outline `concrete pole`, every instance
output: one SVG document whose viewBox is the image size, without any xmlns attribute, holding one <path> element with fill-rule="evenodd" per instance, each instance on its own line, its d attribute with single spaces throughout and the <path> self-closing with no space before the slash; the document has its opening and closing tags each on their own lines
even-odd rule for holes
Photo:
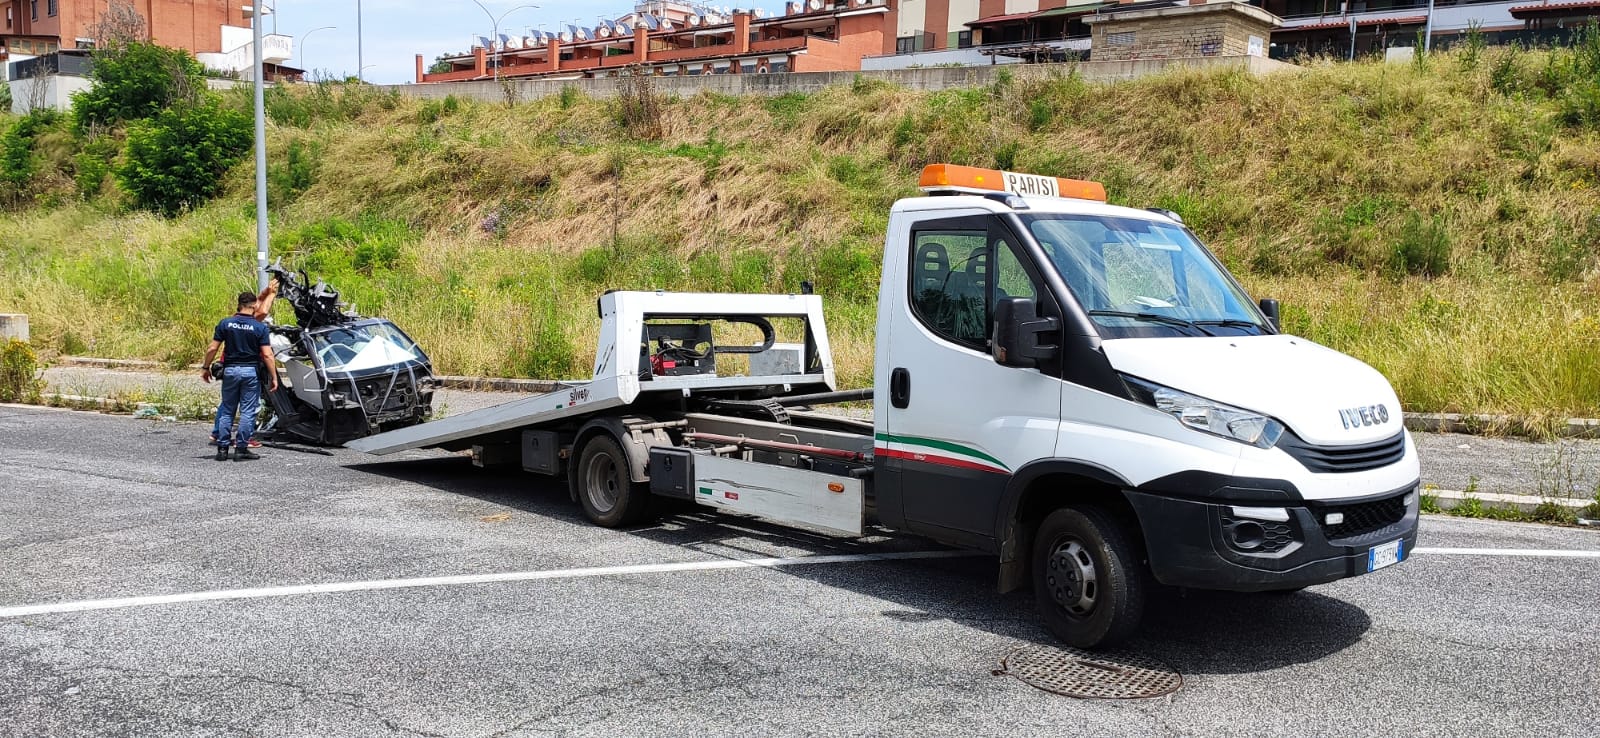
<svg viewBox="0 0 1600 738">
<path fill-rule="evenodd" d="M 1352 14 L 1349 18 L 1350 44 L 1350 48 L 1348 60 L 1353 62 L 1356 46 L 1357 22 Z"/>
<path fill-rule="evenodd" d="M 258 292 L 266 289 L 268 280 L 267 274 L 269 243 L 267 197 L 267 163 L 265 133 L 263 44 L 261 19 L 262 11 L 261 0 L 255 0 L 252 22 L 253 36 L 253 84 L 255 139 L 256 145 L 256 197 Z"/>
<path fill-rule="evenodd" d="M 1424 35 L 1424 42 L 1423 53 L 1431 52 L 1431 43 L 1435 2 L 1434 0 L 1429 0 Z"/>
<path fill-rule="evenodd" d="M 363 71 L 365 67 L 363 63 L 362 32 L 362 5 L 361 0 L 357 0 L 357 30 L 358 52 L 358 81 L 364 82 Z"/>
</svg>

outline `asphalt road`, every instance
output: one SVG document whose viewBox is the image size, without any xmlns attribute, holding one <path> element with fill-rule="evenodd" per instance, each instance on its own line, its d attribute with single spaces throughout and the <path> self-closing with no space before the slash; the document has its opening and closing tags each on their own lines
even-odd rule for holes
<svg viewBox="0 0 1600 738">
<path fill-rule="evenodd" d="M 589 526 L 562 490 L 522 475 L 477 471 L 460 458 L 420 453 L 382 464 L 343 450 L 325 455 L 270 449 L 259 463 L 210 462 L 202 424 L 148 422 L 86 413 L 3 407 L 0 411 L 0 736 L 81 735 L 527 736 L 550 735 L 1057 735 L 1595 736 L 1600 729 L 1600 558 L 1422 553 L 1394 569 L 1285 597 L 1201 594 L 1157 599 L 1132 650 L 1182 671 L 1186 686 L 1168 698 L 1125 702 L 1076 700 L 1049 694 L 990 671 L 1016 647 L 1048 643 L 1026 595 L 995 596 L 992 561 L 968 558 L 714 569 L 730 559 L 938 550 L 925 540 L 893 537 L 854 541 L 815 536 L 737 518 L 682 512 L 644 530 L 612 531 Z M 6 614 L 24 606 L 291 585 L 556 570 L 557 578 L 206 600 L 27 615 Z M 1421 531 L 1425 547 L 1600 551 L 1600 532 L 1429 517 Z M 674 563 L 701 567 L 631 574 L 603 568 Z"/>
</svg>

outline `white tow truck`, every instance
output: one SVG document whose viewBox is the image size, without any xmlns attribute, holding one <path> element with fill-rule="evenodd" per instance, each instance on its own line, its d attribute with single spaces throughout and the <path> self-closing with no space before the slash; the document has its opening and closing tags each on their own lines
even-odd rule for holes
<svg viewBox="0 0 1600 738">
<path fill-rule="evenodd" d="M 513 463 L 532 473 L 565 477 L 589 519 L 605 527 L 646 521 L 655 498 L 666 497 L 851 537 L 878 525 L 997 555 L 1001 592 L 1032 584 L 1043 621 L 1060 640 L 1078 647 L 1106 646 L 1135 632 L 1149 584 L 1239 591 L 1286 591 L 1375 571 L 1405 560 L 1416 539 L 1420 467 L 1392 388 L 1380 374 L 1360 361 L 1278 330 L 1276 302 L 1255 303 L 1173 213 L 1111 206 L 1097 183 L 938 164 L 924 170 L 923 197 L 896 202 L 889 220 L 877 317 L 875 388 L 837 392 L 820 296 L 610 292 L 597 301 L 602 327 L 592 379 L 510 403 L 357 440 L 349 446 L 378 455 L 420 448 L 471 450 L 478 464 Z M 871 421 L 813 409 L 852 399 L 873 401 Z"/>
</svg>

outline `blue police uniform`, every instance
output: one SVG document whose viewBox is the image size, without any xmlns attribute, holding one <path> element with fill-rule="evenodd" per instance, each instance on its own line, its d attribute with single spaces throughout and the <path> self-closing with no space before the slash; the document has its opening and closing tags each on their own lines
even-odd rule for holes
<svg viewBox="0 0 1600 738">
<path fill-rule="evenodd" d="M 262 363 L 261 348 L 270 345 L 270 329 L 263 323 L 246 314 L 241 313 L 222 320 L 214 330 L 213 340 L 220 342 L 224 346 L 223 357 L 222 398 L 217 410 L 217 445 L 225 450 L 231 443 L 240 449 L 246 449 L 254 430 L 262 395 L 262 384 L 257 370 Z M 238 413 L 238 431 L 236 437 L 234 431 L 234 414 Z"/>
</svg>

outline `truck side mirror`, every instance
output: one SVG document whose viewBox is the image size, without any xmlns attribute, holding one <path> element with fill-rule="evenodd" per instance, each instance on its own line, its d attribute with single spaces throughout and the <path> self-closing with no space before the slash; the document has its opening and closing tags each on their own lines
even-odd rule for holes
<svg viewBox="0 0 1600 738">
<path fill-rule="evenodd" d="M 1058 356 L 1059 348 L 1055 341 L 1061 326 L 1056 318 L 1038 316 L 1036 301 L 1030 298 L 1008 297 L 997 301 L 995 308 L 995 324 L 991 347 L 992 354 L 997 362 L 1004 366 L 1020 368 L 1035 368 L 1039 362 Z"/>
<path fill-rule="evenodd" d="M 1260 310 L 1267 318 L 1275 332 L 1281 332 L 1280 311 L 1280 305 L 1278 300 L 1267 298 L 1262 298 L 1259 303 Z"/>
</svg>

